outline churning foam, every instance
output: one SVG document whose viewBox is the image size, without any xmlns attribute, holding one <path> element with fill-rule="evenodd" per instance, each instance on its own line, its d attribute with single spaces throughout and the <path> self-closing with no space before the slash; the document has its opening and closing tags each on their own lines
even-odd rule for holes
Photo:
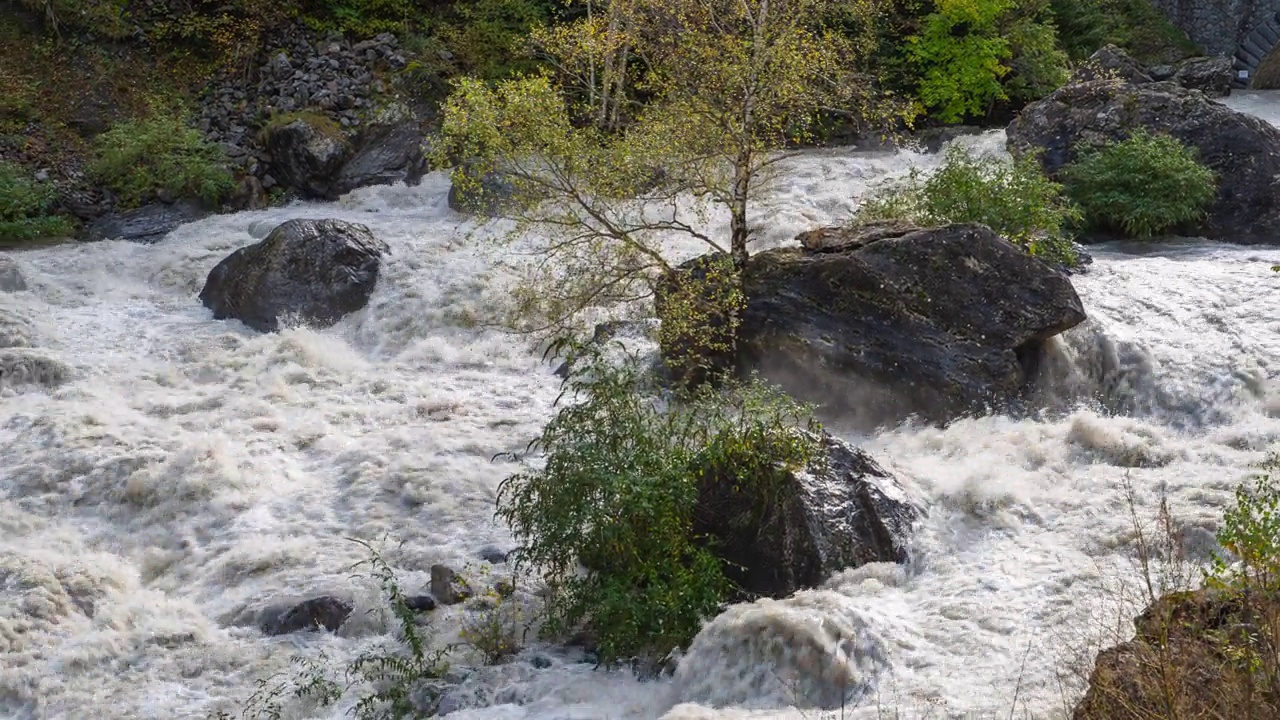
<svg viewBox="0 0 1280 720">
<path fill-rule="evenodd" d="M 492 518 L 496 484 L 514 468 L 490 457 L 525 446 L 548 418 L 558 381 L 523 340 L 474 327 L 469 318 L 501 297 L 506 279 L 466 220 L 446 209 L 447 178 L 434 173 L 419 187 L 362 188 L 341 200 L 214 217 L 182 227 L 156 246 L 111 242 L 37 249 L 16 255 L 30 291 L 0 295 L 0 343 L 24 372 L 5 374 L 0 393 L 0 715 L 18 717 L 196 718 L 241 706 L 259 678 L 287 669 L 290 654 L 325 655 L 335 667 L 387 639 L 389 623 L 371 581 L 348 570 L 366 554 L 350 537 L 379 542 L 410 593 L 425 589 L 431 564 L 476 565 L 483 547 L 510 547 L 510 537 Z M 1127 625 L 1123 580 L 1131 576 L 1132 538 L 1124 507 L 1127 481 L 1142 513 L 1151 513 L 1162 491 L 1187 532 L 1210 532 L 1241 475 L 1280 434 L 1271 363 L 1280 353 L 1280 298 L 1267 250 L 1192 243 L 1145 254 L 1108 249 L 1077 283 L 1092 320 L 1056 342 L 1047 394 L 1067 401 L 1041 419 L 974 418 L 941 429 L 906 426 L 858 440 L 928 500 L 912 567 L 870 564 L 793 598 L 732 607 L 710 623 L 685 653 L 674 677 L 644 683 L 626 673 L 605 673 L 556 648 L 532 647 L 508 665 L 478 668 L 449 694 L 459 720 L 815 718 L 847 696 L 846 718 L 899 710 L 903 717 L 1006 716 L 1016 697 L 1019 715 L 1055 717 L 1079 689 L 1062 670 L 1090 653 L 1105 630 Z M 234 322 L 214 322 L 195 297 L 212 265 L 293 217 L 334 217 L 368 224 L 392 249 L 370 307 L 323 332 L 300 328 L 262 336 Z M 792 161 L 756 214 L 760 248 L 782 244 L 803 230 L 847 218 L 868 186 L 936 156 L 812 152 Z M 340 633 L 264 638 L 249 620 L 270 603 L 319 593 L 346 593 L 357 604 L 357 618 Z M 460 607 L 435 611 L 440 641 L 456 640 Z M 347 706 L 322 710 L 287 707 L 287 717 L 339 717 Z M 1000 153 L 1002 132 L 962 140 Z"/>
</svg>

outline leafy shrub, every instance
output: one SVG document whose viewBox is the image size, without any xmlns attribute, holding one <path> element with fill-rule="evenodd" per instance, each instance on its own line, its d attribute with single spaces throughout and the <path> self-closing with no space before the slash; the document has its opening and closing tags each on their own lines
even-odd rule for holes
<svg viewBox="0 0 1280 720">
<path fill-rule="evenodd" d="M 967 115 L 984 114 L 992 103 L 1006 98 L 1000 79 L 1010 71 L 1004 63 L 1011 55 L 1009 40 L 998 33 L 1000 17 L 1013 5 L 1013 0 L 938 0 L 936 11 L 923 18 L 921 33 L 908 38 L 908 56 L 921 73 L 919 96 L 922 103 L 934 111 L 937 117 L 944 122 L 958 121 Z"/>
<path fill-rule="evenodd" d="M 1199 162 L 1194 149 L 1167 135 L 1153 135 L 1140 128 L 1127 139 L 1088 150 L 1063 170 L 1062 176 L 1068 196 L 1079 205 L 1085 222 L 1095 229 L 1120 232 L 1132 237 L 1147 238 L 1179 225 L 1201 219 L 1206 208 L 1216 197 L 1215 174 Z"/>
<path fill-rule="evenodd" d="M 583 629 L 595 640 L 602 663 L 633 657 L 657 659 L 692 640 L 704 619 L 715 613 L 734 593 L 722 563 L 706 539 L 693 534 L 700 482 L 713 477 L 737 477 L 736 490 L 762 498 L 774 496 L 780 473 L 810 463 L 818 450 L 814 438 L 794 431 L 795 423 L 810 421 L 807 409 L 757 380 L 716 391 L 703 387 L 689 395 L 662 401 L 649 392 L 635 362 L 613 363 L 600 348 L 570 344 L 573 367 L 566 389 L 578 402 L 563 405 L 536 441 L 546 463 L 506 478 L 499 490 L 498 513 L 510 526 L 518 545 L 514 554 L 517 570 L 540 572 L 548 584 L 546 630 L 552 633 Z"/>
<path fill-rule="evenodd" d="M 50 184 L 38 182 L 26 175 L 20 167 L 6 162 L 0 162 L 0 241 L 26 241 L 46 237 L 65 235 L 71 233 L 71 223 L 65 218 L 52 214 L 52 210 L 57 198 L 56 190 Z"/>
<path fill-rule="evenodd" d="M 905 219 L 923 226 L 968 222 L 983 223 L 1002 236 L 1023 247 L 1033 256 L 1070 265 L 1076 264 L 1076 255 L 1066 228 L 1078 216 L 1061 195 L 1061 186 L 1046 177 L 1034 157 L 1013 161 L 987 156 L 976 156 L 963 146 L 949 146 L 941 168 L 927 176 L 914 167 L 905 182 L 888 184 L 874 191 L 858 211 L 855 220 Z"/>
<path fill-rule="evenodd" d="M 1218 543 L 1233 555 L 1238 562 L 1230 562 L 1227 558 L 1217 557 L 1212 564 L 1207 577 L 1211 585 L 1224 588 L 1249 588 L 1268 591 L 1280 590 L 1280 490 L 1275 473 L 1280 470 L 1280 454 L 1273 452 L 1260 464 L 1259 471 L 1246 483 L 1240 484 L 1236 489 L 1234 505 L 1224 513 L 1223 523 L 1217 534 Z"/>
<path fill-rule="evenodd" d="M 94 156 L 88 168 L 93 177 L 115 193 L 126 207 L 137 207 L 161 195 L 197 198 L 207 203 L 215 203 L 233 189 L 234 181 L 221 148 L 204 140 L 198 131 L 187 126 L 176 114 L 159 114 L 151 117 L 118 123 L 96 139 Z"/>
</svg>

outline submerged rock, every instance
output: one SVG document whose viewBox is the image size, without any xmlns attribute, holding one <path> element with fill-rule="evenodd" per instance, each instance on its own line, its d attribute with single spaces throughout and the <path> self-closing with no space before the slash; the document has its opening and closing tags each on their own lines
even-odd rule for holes
<svg viewBox="0 0 1280 720">
<path fill-rule="evenodd" d="M 715 538 L 715 553 L 728 563 L 726 573 L 748 596 L 785 597 L 800 589 L 818 586 L 835 572 L 873 562 L 905 563 L 909 556 L 907 545 L 915 521 L 925 513 L 912 501 L 899 481 L 862 450 L 827 434 L 820 438 L 823 454 L 809 468 L 789 473 L 772 502 L 738 489 L 741 479 L 707 474 L 700 485 L 693 529 L 695 535 Z"/>
<path fill-rule="evenodd" d="M 746 305 L 737 335 L 736 361 L 740 371 L 757 370 L 800 399 L 816 403 L 855 426 L 866 428 L 915 416 L 937 423 L 1020 399 L 1034 375 L 1046 340 L 1086 319 L 1081 302 L 1066 274 L 1032 257 L 984 226 L 968 224 L 926 230 L 902 223 L 877 223 L 851 228 L 830 228 L 801 235 L 802 248 L 783 248 L 756 253 L 742 274 Z"/>
<path fill-rule="evenodd" d="M 56 387 L 68 381 L 72 373 L 71 368 L 61 361 L 27 350 L 9 349 L 0 351 L 0 387 L 14 387 L 26 385 L 36 385 L 48 388 Z"/>
<path fill-rule="evenodd" d="M 167 234 L 181 225 L 207 217 L 212 212 L 195 202 L 185 201 L 172 204 L 155 203 L 130 211 L 106 215 L 87 225 L 83 232 L 83 238 L 90 241 L 121 240 L 143 243 L 153 243 L 161 241 Z"/>
<path fill-rule="evenodd" d="M 348 600 L 331 596 L 322 596 L 306 600 L 290 607 L 273 607 L 265 609 L 259 616 L 257 625 L 265 635 L 280 635 L 302 631 L 322 629 L 332 632 L 339 630 L 353 611 L 353 604 Z"/>
<path fill-rule="evenodd" d="M 319 327 L 329 326 L 348 314 L 364 308 L 377 284 L 382 255 L 388 250 L 386 244 L 375 238 L 366 226 L 333 219 L 313 220 L 289 220 L 277 227 L 261 242 L 237 250 L 212 269 L 200 294 L 201 302 L 213 311 L 215 319 L 237 319 L 260 331 L 276 331 L 283 320 L 292 319 Z"/>
</svg>

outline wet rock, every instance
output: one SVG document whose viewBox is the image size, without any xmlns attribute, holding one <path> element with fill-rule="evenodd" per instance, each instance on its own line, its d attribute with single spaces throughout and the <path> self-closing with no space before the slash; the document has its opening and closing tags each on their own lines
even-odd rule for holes
<svg viewBox="0 0 1280 720">
<path fill-rule="evenodd" d="M 92 241 L 111 240 L 123 240 L 142 243 L 153 243 L 161 241 L 168 233 L 182 225 L 208 216 L 211 212 L 194 202 L 181 202 L 172 204 L 156 203 L 126 212 L 105 215 L 86 226 L 82 234 L 84 240 Z"/>
<path fill-rule="evenodd" d="M 344 137 L 329 126 L 303 118 L 299 118 L 268 133 L 264 144 L 273 159 L 272 171 L 279 181 L 307 197 L 323 199 L 331 197 L 332 185 L 338 172 L 348 157 L 349 145 Z"/>
<path fill-rule="evenodd" d="M 434 610 L 437 605 L 436 599 L 429 595 L 416 595 L 407 597 L 405 600 L 406 607 L 415 612 L 428 612 Z"/>
<path fill-rule="evenodd" d="M 268 332 L 277 330 L 283 320 L 290 319 L 325 328 L 348 314 L 365 307 L 377 283 L 382 255 L 388 250 L 385 243 L 375 238 L 366 226 L 332 219 L 316 220 L 289 220 L 277 227 L 261 242 L 237 250 L 212 269 L 200 294 L 201 302 L 213 311 L 215 319 L 238 319 L 254 329 Z"/>
<path fill-rule="evenodd" d="M 444 565 L 437 564 L 430 567 L 431 579 L 431 591 L 434 596 L 441 604 L 450 605 L 459 603 L 471 597 L 473 593 L 467 581 L 450 568 Z"/>
<path fill-rule="evenodd" d="M 924 513 L 899 482 L 862 450 L 827 434 L 819 438 L 826 455 L 805 470 L 790 473 L 772 502 L 736 489 L 742 479 L 705 473 L 700 484 L 693 530 L 694 534 L 714 538 L 717 555 L 726 560 L 729 577 L 749 596 L 785 597 L 802 588 L 816 587 L 837 571 L 874 562 L 906 562 L 913 525 Z"/>
<path fill-rule="evenodd" d="M 501 564 L 506 562 L 508 557 L 508 553 L 495 546 L 487 546 L 479 552 L 480 558 L 492 564 Z"/>
<path fill-rule="evenodd" d="M 12 293 L 26 291 L 28 287 L 25 279 L 16 261 L 10 257 L 0 254 L 0 292 Z"/>
<path fill-rule="evenodd" d="M 357 141 L 355 153 L 342 167 L 330 189 L 331 196 L 336 197 L 360 187 L 391 184 L 402 182 L 411 185 L 417 185 L 425 174 L 426 164 L 422 151 L 422 138 L 416 122 L 407 122 L 391 127 L 375 126 L 366 130 Z"/>
<path fill-rule="evenodd" d="M 1198 150 L 1199 159 L 1217 174 L 1218 194 L 1201 225 L 1178 229 L 1180 233 L 1244 243 L 1275 243 L 1280 225 L 1280 130 L 1259 118 L 1235 111 L 1201 94 L 1169 82 L 1134 85 L 1100 80 L 1068 85 L 1027 106 L 1007 128 L 1008 148 L 1015 156 L 1037 155 L 1045 171 L 1054 177 L 1085 148 L 1123 139 L 1140 127 L 1154 133 L 1166 133 Z"/>
<path fill-rule="evenodd" d="M 1232 59 L 1225 57 L 1199 57 L 1185 60 L 1178 64 L 1173 80 L 1184 88 L 1201 91 L 1210 97 L 1225 97 L 1230 95 L 1235 75 Z"/>
<path fill-rule="evenodd" d="M 965 224 L 926 230 L 901 223 L 877 223 L 850 228 L 834 228 L 801 235 L 802 247 L 769 250 L 753 255 L 741 275 L 746 302 L 733 354 L 739 372 L 757 370 L 800 399 L 816 403 L 854 428 L 866 429 L 916 416 L 927 422 L 945 423 L 965 414 L 1016 403 L 1030 387 L 1047 339 L 1085 320 L 1083 305 L 1066 275 L 1031 256 L 982 225 Z"/>
<path fill-rule="evenodd" d="M 34 385 L 49 388 L 56 387 L 68 381 L 72 374 L 71 368 L 63 362 L 26 349 L 0 350 L 0 387 L 14 387 Z"/>
<path fill-rule="evenodd" d="M 1103 79 L 1115 79 L 1134 84 L 1151 83 L 1152 79 L 1139 63 L 1114 44 L 1108 44 L 1097 50 L 1075 70 L 1068 83 L 1073 84 Z"/>
<path fill-rule="evenodd" d="M 309 630 L 324 629 L 335 633 L 345 622 L 352 612 L 353 605 L 347 600 L 331 596 L 319 596 L 284 609 L 274 608 L 264 611 L 258 621 L 258 626 L 264 634 L 274 636 Z"/>
</svg>

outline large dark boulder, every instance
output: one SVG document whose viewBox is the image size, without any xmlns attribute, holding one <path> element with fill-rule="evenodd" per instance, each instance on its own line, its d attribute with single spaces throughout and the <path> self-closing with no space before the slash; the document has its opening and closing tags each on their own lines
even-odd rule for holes
<svg viewBox="0 0 1280 720">
<path fill-rule="evenodd" d="M 1166 133 L 1197 149 L 1200 160 L 1217 174 L 1219 192 L 1198 232 L 1209 238 L 1248 243 L 1276 242 L 1280 218 L 1280 130 L 1260 119 L 1231 109 L 1199 93 L 1168 82 L 1135 85 L 1116 81 L 1098 80 L 1064 86 L 1044 99 L 1027 105 L 1007 129 L 1009 151 L 1016 156 L 1037 155 L 1045 171 L 1054 177 L 1085 148 L 1123 139 L 1140 127 L 1155 133 Z"/>
<path fill-rule="evenodd" d="M 213 268 L 200 295 L 201 302 L 213 311 L 216 319 L 234 318 L 259 331 L 276 331 L 283 320 L 290 319 L 321 327 L 333 324 L 344 316 L 365 307 L 374 289 L 379 275 L 381 257 L 388 249 L 385 243 L 375 238 L 366 226 L 332 219 L 312 220 L 289 220 L 277 227 L 261 242 L 237 250 Z"/>
<path fill-rule="evenodd" d="M 82 232 L 83 239 L 90 241 L 113 240 L 123 240 L 142 243 L 154 243 L 163 240 L 167 234 L 181 225 L 207 217 L 212 212 L 193 201 L 184 201 L 171 204 L 155 203 L 130 211 L 105 215 L 87 225 Z"/>
<path fill-rule="evenodd" d="M 410 185 L 418 185 L 427 170 L 422 148 L 422 137 L 416 121 L 409 121 L 397 125 L 381 126 L 371 126 L 365 129 L 357 139 L 355 144 L 356 150 L 341 168 L 328 190 L 328 195 L 334 199 L 357 188 L 378 185 L 387 185 L 403 182 Z"/>
<path fill-rule="evenodd" d="M 863 451 L 827 434 L 820 439 L 825 453 L 808 469 L 788 473 L 774 498 L 770 502 L 753 493 L 740 492 L 740 478 L 708 476 L 701 481 L 693 531 L 699 535 L 716 539 L 715 553 L 729 564 L 727 574 L 747 596 L 785 597 L 802 588 L 815 587 L 840 570 L 875 562 L 905 563 L 909 558 L 908 543 L 915 521 L 925 514 L 897 480 Z"/>
<path fill-rule="evenodd" d="M 332 197 L 332 187 L 337 175 L 349 156 L 351 146 L 338 128 L 326 118 L 298 117 L 278 127 L 270 127 L 265 133 L 265 146 L 271 157 L 271 173 L 280 182 L 307 198 L 328 199 Z"/>
<path fill-rule="evenodd" d="M 1020 398 L 1036 370 L 1046 340 L 1086 319 L 1080 300 L 1066 274 L 1032 257 L 983 225 L 965 224 L 925 230 L 901 223 L 878 223 L 859 227 L 823 229 L 801 235 L 802 247 L 769 250 L 753 255 L 743 272 L 743 287 L 746 303 L 738 333 L 737 358 L 740 370 L 756 369 L 802 399 L 817 403 L 860 428 L 916 416 L 926 421 L 946 422 L 964 414 L 997 408 Z"/>
</svg>

